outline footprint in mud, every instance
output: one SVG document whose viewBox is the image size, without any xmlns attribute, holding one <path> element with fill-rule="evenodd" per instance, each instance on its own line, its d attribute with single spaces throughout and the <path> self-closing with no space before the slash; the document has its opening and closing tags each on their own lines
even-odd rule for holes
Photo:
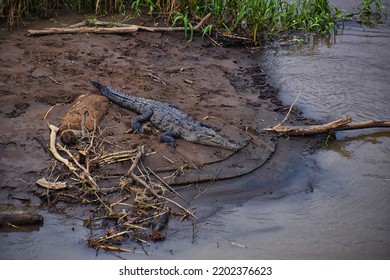
<svg viewBox="0 0 390 280">
<path fill-rule="evenodd" d="M 56 92 L 56 93 L 44 95 L 45 96 L 37 96 L 35 97 L 35 101 L 40 103 L 45 104 L 52 106 L 56 105 L 57 104 L 68 104 L 72 102 L 75 98 L 72 94 L 65 90 L 60 90 Z"/>
<path fill-rule="evenodd" d="M 42 42 L 42 45 L 45 46 L 51 47 L 60 48 L 64 47 L 65 43 L 63 41 L 55 40 L 46 40 Z"/>
<path fill-rule="evenodd" d="M 9 118 L 16 118 L 20 116 L 26 112 L 26 110 L 30 105 L 27 103 L 19 103 L 14 105 L 14 109 L 11 112 L 5 113 L 5 116 Z"/>
</svg>

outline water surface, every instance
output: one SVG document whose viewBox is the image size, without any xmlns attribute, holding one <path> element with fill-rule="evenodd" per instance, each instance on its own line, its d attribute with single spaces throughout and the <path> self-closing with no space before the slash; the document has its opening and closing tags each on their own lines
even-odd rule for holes
<svg viewBox="0 0 390 280">
<path fill-rule="evenodd" d="M 295 159 L 287 158 L 284 170 L 277 170 L 271 165 L 246 177 L 217 183 L 204 199 L 198 200 L 201 218 L 196 224 L 185 223 L 175 228 L 173 224 L 165 242 L 151 244 L 147 249 L 149 256 L 142 252 L 127 254 L 96 252 L 86 246 L 85 238 L 89 231 L 81 226 L 83 222 L 44 212 L 46 225 L 33 233 L 0 233 L 0 241 L 8 246 L 2 248 L 2 256 L 20 259 L 68 259 L 91 258 L 106 259 L 117 258 L 136 259 L 165 258 L 203 259 L 207 258 L 238 259 L 390 259 L 390 129 L 369 129 L 337 133 L 337 141 L 313 154 L 307 154 Z M 347 24 L 332 41 L 313 39 L 308 45 L 273 48 L 253 55 L 254 62 L 264 67 L 274 85 L 280 88 L 280 97 L 287 104 L 291 104 L 302 90 L 296 105 L 306 116 L 326 123 L 349 114 L 355 121 L 371 119 L 390 119 L 390 27 L 386 25 L 371 27 Z M 349 9 L 359 1 L 337 1 L 342 8 Z M 270 186 L 281 189 L 276 194 L 266 189 Z M 389 0 L 383 2 L 390 12 Z M 274 156 L 283 156 L 283 150 Z"/>
<path fill-rule="evenodd" d="M 319 167 L 319 172 L 313 173 L 314 184 L 314 192 L 308 195 L 300 194 L 286 198 L 280 203 L 269 203 L 266 209 L 271 217 L 286 226 L 287 230 L 280 232 L 279 240 L 283 245 L 276 245 L 271 255 L 277 258 L 285 256 L 293 258 L 342 258 L 362 259 L 390 258 L 390 129 L 367 129 L 336 133 L 337 140 L 328 147 L 308 157 Z M 339 34 L 331 41 L 313 39 L 309 45 L 270 49 L 262 58 L 271 79 L 280 89 L 280 97 L 286 104 L 291 104 L 302 90 L 296 104 L 306 117 L 317 119 L 323 122 L 331 121 L 346 115 L 350 116 L 356 121 L 375 119 L 390 120 L 390 29 L 388 24 L 375 27 L 369 27 L 356 24 L 347 24 L 340 27 Z M 357 1 L 339 1 L 345 7 L 355 5 Z M 383 1 L 389 11 L 389 1 Z"/>
</svg>

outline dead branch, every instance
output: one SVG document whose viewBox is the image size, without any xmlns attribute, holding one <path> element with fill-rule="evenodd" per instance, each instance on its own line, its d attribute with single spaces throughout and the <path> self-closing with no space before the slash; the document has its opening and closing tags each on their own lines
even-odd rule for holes
<svg viewBox="0 0 390 280">
<path fill-rule="evenodd" d="M 180 31 L 184 31 L 187 29 L 184 27 L 149 27 L 139 26 L 139 30 L 154 32 L 169 32 Z M 211 13 L 208 13 L 205 17 L 200 20 L 198 24 L 193 28 L 193 31 L 199 31 L 205 22 L 211 15 Z"/>
<path fill-rule="evenodd" d="M 127 27 L 115 27 L 111 28 L 103 27 L 89 27 L 67 28 L 55 28 L 57 27 L 43 29 L 41 30 L 28 30 L 27 33 L 28 36 L 41 36 L 59 34 L 78 34 L 85 33 L 108 34 L 124 34 L 131 33 L 135 32 L 139 30 L 139 26 L 129 26 Z"/>
<path fill-rule="evenodd" d="M 148 171 L 154 175 L 152 176 L 154 176 L 166 187 L 172 192 L 182 199 L 183 200 L 185 201 L 184 197 L 182 196 L 177 192 L 168 184 L 159 176 L 154 172 L 151 168 L 147 167 Z"/>
<path fill-rule="evenodd" d="M 66 165 L 70 171 L 77 174 L 76 170 L 77 170 L 75 166 L 68 160 L 62 157 L 58 152 L 56 148 L 56 138 L 59 128 L 53 125 L 49 124 L 48 125 L 49 127 L 51 132 L 50 133 L 50 144 L 49 149 L 52 153 L 55 158 L 59 161 Z"/>
<path fill-rule="evenodd" d="M 367 128 L 384 127 L 390 127 L 390 121 L 376 120 L 367 120 L 369 121 L 352 122 L 337 129 L 335 130 L 346 130 L 363 129 Z"/>
<path fill-rule="evenodd" d="M 103 27 L 129 27 L 134 26 L 130 24 L 111 22 L 99 21 L 95 19 L 93 20 L 86 20 L 82 22 L 71 25 L 67 28 L 76 28 L 88 26 L 89 27 L 94 27 L 98 26 Z"/>
<path fill-rule="evenodd" d="M 99 159 L 99 165 L 102 166 L 118 162 L 121 162 L 131 160 L 136 154 L 137 150 L 133 149 L 135 150 L 128 150 L 115 152 L 102 155 Z"/>
<path fill-rule="evenodd" d="M 40 178 L 42 179 L 37 180 L 37 182 L 36 182 L 38 185 L 47 189 L 55 190 L 59 190 L 68 188 L 68 184 L 67 186 L 66 182 L 52 182 L 48 181 L 44 178 Z"/>
<path fill-rule="evenodd" d="M 134 25 L 130 25 L 118 23 L 111 22 L 89 21 L 85 21 L 66 28 L 56 28 L 56 27 L 39 30 L 28 30 L 27 33 L 28 36 L 41 36 L 59 34 L 69 34 L 86 33 L 109 34 L 120 34 L 133 33 L 138 31 L 161 32 L 171 32 L 184 31 L 187 29 L 184 27 L 149 27 Z M 204 23 L 211 15 L 209 12 L 193 29 L 193 31 L 199 31 Z M 96 27 L 98 26 L 114 26 L 112 27 Z"/>
<path fill-rule="evenodd" d="M 100 196 L 97 192 L 99 188 L 97 184 L 93 178 L 89 173 L 74 157 L 71 153 L 59 144 L 56 145 L 56 134 L 59 130 L 58 127 L 48 124 L 51 131 L 50 138 L 50 150 L 56 159 L 65 164 L 68 168 L 82 183 L 86 178 L 89 184 L 94 190 L 94 194 L 104 207 L 108 209 L 111 214 L 111 209 L 103 202 Z M 72 160 L 84 173 L 80 174 L 75 166 L 68 160 L 59 155 L 58 150 L 57 152 L 56 146 L 68 155 Z"/>
<path fill-rule="evenodd" d="M 138 150 L 138 152 L 134 160 L 132 165 L 129 170 L 127 174 L 129 176 L 132 178 L 146 189 L 156 198 L 160 200 L 164 200 L 175 205 L 187 213 L 187 215 L 195 218 L 195 215 L 190 211 L 176 202 L 166 197 L 160 195 L 148 184 L 142 179 L 134 173 L 134 170 L 142 157 L 144 153 L 144 146 L 141 146 Z"/>
<path fill-rule="evenodd" d="M 302 89 L 299 94 L 297 96 L 292 104 L 291 104 L 287 114 L 283 120 L 282 120 L 281 124 L 284 124 L 287 120 L 289 116 L 289 115 L 291 112 L 293 107 L 298 100 L 303 91 Z"/>
<path fill-rule="evenodd" d="M 95 246 L 95 243 L 93 247 L 97 248 L 98 249 L 103 249 L 112 251 L 127 252 L 134 252 L 132 253 L 136 252 L 135 249 L 129 249 L 121 247 L 112 246 L 108 245 L 102 245 L 96 244 Z"/>
<path fill-rule="evenodd" d="M 293 136 L 304 136 L 331 132 L 335 131 L 346 130 L 361 129 L 379 127 L 390 127 L 390 121 L 375 120 L 371 120 L 358 122 L 353 122 L 351 117 L 346 116 L 335 121 L 328 123 L 320 125 L 296 126 L 291 126 L 285 125 L 281 123 L 275 126 L 262 129 L 264 131 L 286 135 Z"/>
<path fill-rule="evenodd" d="M 90 185 L 94 190 L 98 190 L 99 188 L 97 184 L 86 168 L 80 164 L 76 158 L 71 154 L 71 152 L 64 147 L 58 143 L 57 142 L 57 147 L 62 151 L 66 153 L 72 160 L 80 169 L 83 172 L 84 176 L 79 176 L 81 175 L 76 176 L 80 179 L 82 178 L 86 178 L 88 181 Z"/>
<path fill-rule="evenodd" d="M 68 201 L 69 199 L 76 200 L 82 203 L 95 204 L 98 208 L 99 217 L 91 218 L 89 222 L 108 219 L 117 219 L 117 226 L 108 229 L 106 233 L 96 238 L 89 238 L 88 243 L 91 247 L 109 250 L 125 251 L 128 249 L 114 246 L 118 241 L 127 238 L 134 238 L 139 241 L 147 242 L 141 239 L 142 235 L 149 240 L 162 240 L 166 236 L 162 233 L 167 222 L 168 214 L 172 213 L 169 206 L 173 205 L 181 210 L 180 214 L 183 218 L 196 217 L 192 212 L 170 198 L 165 197 L 165 193 L 159 189 L 168 188 L 179 197 L 183 198 L 151 170 L 146 169 L 142 164 L 141 158 L 147 155 L 143 146 L 136 149 L 109 153 L 105 153 L 103 146 L 98 155 L 95 149 L 107 141 L 97 136 L 97 128 L 95 122 L 93 132 L 86 132 L 86 139 L 89 143 L 81 143 L 74 151 L 57 142 L 58 127 L 49 124 L 50 132 L 50 149 L 56 160 L 62 163 L 71 177 L 78 183 L 82 183 L 80 188 L 70 188 L 64 193 L 54 194 L 57 196 L 50 202 L 52 206 L 60 200 Z M 95 169 L 88 170 L 88 165 L 95 160 L 101 167 L 109 164 L 131 160 L 131 166 L 126 175 L 120 178 L 128 181 L 108 189 L 101 189 L 94 174 Z M 49 190 L 61 189 L 72 185 L 55 181 L 49 182 L 43 178 L 36 183 Z M 81 121 L 81 131 L 85 125 L 85 116 Z M 153 174 L 162 184 L 150 178 Z M 134 192 L 135 186 L 141 191 Z M 90 161 L 87 156 L 95 156 Z"/>
</svg>

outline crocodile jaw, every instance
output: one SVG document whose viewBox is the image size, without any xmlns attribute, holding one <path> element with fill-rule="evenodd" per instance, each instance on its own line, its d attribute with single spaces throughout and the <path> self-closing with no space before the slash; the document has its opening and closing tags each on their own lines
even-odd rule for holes
<svg viewBox="0 0 390 280">
<path fill-rule="evenodd" d="M 197 142 L 201 144 L 210 146 L 219 147 L 235 151 L 239 150 L 239 146 L 230 142 L 216 133 L 205 133 L 203 134 L 197 135 Z"/>
</svg>

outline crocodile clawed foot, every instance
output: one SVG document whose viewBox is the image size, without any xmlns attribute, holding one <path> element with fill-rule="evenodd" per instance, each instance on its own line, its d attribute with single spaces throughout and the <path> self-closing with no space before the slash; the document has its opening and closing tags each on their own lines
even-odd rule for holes
<svg viewBox="0 0 390 280">
<path fill-rule="evenodd" d="M 167 145 L 173 148 L 176 148 L 177 146 L 177 145 L 176 141 L 172 142 L 165 142 Z"/>
<path fill-rule="evenodd" d="M 176 140 L 174 138 L 173 133 L 169 132 L 165 132 L 167 133 L 162 134 L 160 138 L 160 141 L 167 144 L 167 145 L 171 147 L 176 148 L 177 146 Z"/>
<path fill-rule="evenodd" d="M 136 133 L 141 133 L 142 129 L 142 124 L 140 122 L 136 122 L 132 121 L 131 124 L 132 130 Z"/>
</svg>

